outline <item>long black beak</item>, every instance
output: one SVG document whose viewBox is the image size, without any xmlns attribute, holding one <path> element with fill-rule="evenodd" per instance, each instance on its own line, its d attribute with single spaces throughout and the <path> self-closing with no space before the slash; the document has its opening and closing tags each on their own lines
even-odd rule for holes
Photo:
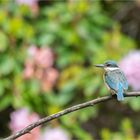
<svg viewBox="0 0 140 140">
<path fill-rule="evenodd" d="M 94 66 L 102 68 L 104 67 L 104 64 L 95 64 Z"/>
</svg>

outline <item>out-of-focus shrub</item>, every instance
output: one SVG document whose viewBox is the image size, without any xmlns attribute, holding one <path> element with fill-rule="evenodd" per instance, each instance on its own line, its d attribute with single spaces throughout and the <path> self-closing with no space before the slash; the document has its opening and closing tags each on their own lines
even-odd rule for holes
<svg viewBox="0 0 140 140">
<path fill-rule="evenodd" d="M 101 133 L 102 137 L 103 140 L 122 140 L 124 139 L 129 140 L 133 139 L 140 140 L 140 135 L 136 136 L 135 131 L 134 133 L 133 128 L 130 120 L 125 118 L 121 123 L 120 126 L 120 130 L 117 132 L 112 132 L 106 128 L 103 129 Z"/>
<path fill-rule="evenodd" d="M 120 24 L 112 20 L 103 9 L 100 1 L 90 2 L 92 1 L 83 1 L 75 2 L 70 0 L 65 2 L 55 2 L 31 0 L 31 1 L 24 0 L 6 1 L 2 0 L 0 4 L 0 74 L 0 95 L 1 99 L 0 106 L 0 111 L 5 111 L 9 107 L 15 110 L 25 107 L 31 111 L 41 115 L 41 117 L 54 113 L 74 104 L 80 103 L 104 95 L 108 93 L 103 83 L 100 71 L 93 67 L 93 64 L 103 62 L 107 59 L 113 59 L 117 61 L 119 60 L 132 49 L 136 46 L 135 42 L 120 32 Z M 89 140 L 93 139 L 90 133 L 89 133 L 83 129 L 82 124 L 90 119 L 98 116 L 99 106 L 95 106 L 94 108 L 86 109 L 73 113 L 66 117 L 62 117 L 59 121 L 49 123 L 57 128 L 59 128 L 60 123 L 65 129 L 69 130 L 71 137 L 82 140 Z"/>
</svg>

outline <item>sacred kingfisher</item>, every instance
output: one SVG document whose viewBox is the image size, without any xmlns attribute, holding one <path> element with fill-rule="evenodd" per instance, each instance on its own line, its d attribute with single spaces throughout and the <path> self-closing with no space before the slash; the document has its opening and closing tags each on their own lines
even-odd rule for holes
<svg viewBox="0 0 140 140">
<path fill-rule="evenodd" d="M 113 94 L 115 93 L 117 96 L 117 100 L 120 101 L 124 100 L 124 98 L 123 94 L 128 88 L 128 83 L 124 74 L 120 69 L 116 63 L 115 61 L 110 60 L 108 61 L 107 61 L 103 64 L 97 64 L 94 66 L 102 68 L 105 70 L 104 74 L 103 78 L 104 76 L 104 81 L 111 92 Z"/>
</svg>

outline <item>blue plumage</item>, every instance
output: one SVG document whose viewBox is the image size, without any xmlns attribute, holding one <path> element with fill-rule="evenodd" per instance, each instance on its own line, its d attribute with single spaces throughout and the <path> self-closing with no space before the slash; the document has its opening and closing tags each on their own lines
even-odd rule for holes
<svg viewBox="0 0 140 140">
<path fill-rule="evenodd" d="M 128 88 L 128 83 L 123 72 L 122 72 L 114 61 L 109 61 L 105 62 L 105 64 L 100 64 L 95 66 L 100 67 L 101 67 L 105 69 L 104 78 L 105 83 L 106 83 L 110 90 L 114 92 L 117 96 L 117 100 L 120 101 L 124 100 L 124 98 L 123 94 Z"/>
<path fill-rule="evenodd" d="M 110 89 L 114 91 L 117 95 L 117 98 L 119 101 L 124 99 L 123 93 L 128 89 L 128 86 L 127 81 L 123 73 L 120 69 L 115 69 L 117 70 L 107 71 L 106 71 L 104 75 L 105 81 Z"/>
<path fill-rule="evenodd" d="M 121 83 L 119 83 L 118 86 L 117 99 L 119 101 L 124 100 L 123 91 L 123 87 Z"/>
</svg>

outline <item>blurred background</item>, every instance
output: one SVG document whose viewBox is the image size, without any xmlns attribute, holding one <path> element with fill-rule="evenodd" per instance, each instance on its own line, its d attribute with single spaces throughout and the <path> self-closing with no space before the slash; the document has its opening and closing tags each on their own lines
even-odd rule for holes
<svg viewBox="0 0 140 140">
<path fill-rule="evenodd" d="M 115 60 L 124 72 L 129 82 L 129 91 L 140 91 L 140 15 L 140 0 L 129 1 L 127 0 L 117 2 L 116 0 L 63 0 L 59 1 L 51 0 L 1 0 L 0 3 L 0 100 L 0 137 L 3 138 L 23 128 L 32 122 L 36 121 L 40 118 L 50 115 L 71 106 L 94 99 L 98 97 L 108 95 L 108 91 L 104 85 L 102 77 L 102 71 L 93 67 L 93 64 L 102 63 L 108 59 Z M 32 130 L 31 134 L 27 134 L 17 139 L 20 140 L 107 140 L 140 140 L 140 97 L 125 98 L 122 103 L 114 100 L 99 104 L 93 107 L 80 110 L 72 113 Z"/>
</svg>

